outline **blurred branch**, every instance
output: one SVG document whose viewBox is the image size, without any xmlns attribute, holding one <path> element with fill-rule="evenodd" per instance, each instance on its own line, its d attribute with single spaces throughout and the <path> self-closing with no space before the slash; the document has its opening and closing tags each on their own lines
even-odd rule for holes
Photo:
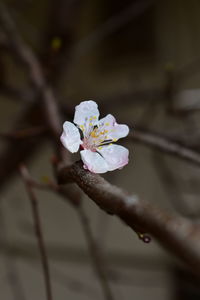
<svg viewBox="0 0 200 300">
<path fill-rule="evenodd" d="M 61 122 L 57 104 L 53 94 L 51 90 L 47 85 L 44 78 L 41 68 L 38 61 L 36 57 L 28 46 L 22 41 L 20 37 L 16 31 L 13 23 L 4 7 L 2 7 L 0 14 L 2 22 L 7 33 L 13 45 L 22 61 L 27 67 L 29 72 L 29 76 L 32 82 L 36 89 L 40 91 L 43 102 L 44 108 L 44 114 L 46 115 L 48 124 L 51 130 L 52 135 L 54 138 L 55 145 L 59 147 L 61 143 L 58 140 L 60 134 Z M 37 201 L 35 195 L 31 186 L 31 181 L 28 181 L 29 177 L 25 168 L 21 168 L 21 172 L 25 182 L 32 204 L 33 213 L 35 221 L 36 231 L 38 237 L 38 241 L 41 253 L 43 264 L 43 266 L 46 282 L 47 299 L 52 299 L 50 281 L 46 254 L 45 250 L 41 231 L 40 226 L 40 222 L 38 213 L 37 208 Z M 101 265 L 99 259 L 101 258 L 97 255 L 97 251 L 89 228 L 86 222 L 86 218 L 83 211 L 79 207 L 79 216 L 84 229 L 85 234 L 88 242 L 91 256 L 94 257 L 93 262 L 96 271 L 99 279 L 101 283 L 106 299 L 109 300 L 113 299 L 112 295 L 105 276 Z"/>
<path fill-rule="evenodd" d="M 0 9 L 0 21 L 2 25 L 2 30 L 4 30 L 10 47 L 12 47 L 12 50 L 17 54 L 20 59 L 26 66 L 29 71 L 29 75 L 32 82 L 37 91 L 35 101 L 31 104 L 27 105 L 20 114 L 17 124 L 14 125 L 15 129 L 23 124 L 29 124 L 28 126 L 44 124 L 44 120 L 41 116 L 41 105 L 38 97 L 38 93 L 41 93 L 41 89 L 46 102 L 52 97 L 52 92 L 46 87 L 40 67 L 36 58 L 32 53 L 32 52 L 23 42 L 21 38 L 16 30 L 16 27 L 4 6 L 1 2 Z M 0 184 L 1 186 L 12 176 L 19 164 L 32 156 L 35 151 L 37 146 L 41 145 L 40 140 L 33 140 L 29 139 L 28 141 L 20 140 L 22 141 L 13 141 L 8 144 L 5 151 L 2 154 L 0 158 L 1 165 L 2 167 L 0 173 Z M 56 118 L 52 118 L 52 122 L 58 130 L 58 127 L 56 122 Z M 47 108 L 52 109 L 52 105 Z M 55 135 L 57 139 L 57 131 Z"/>
<path fill-rule="evenodd" d="M 16 174 L 16 170 L 17 170 L 20 162 L 24 162 L 28 160 L 38 149 L 42 144 L 42 142 L 46 141 L 46 136 L 45 138 L 43 134 L 41 140 L 41 135 L 38 135 L 37 138 L 21 139 L 15 139 L 7 137 L 8 142 L 6 145 L 5 150 L 1 153 L 0 160 L 0 166 L 1 164 L 0 173 L 0 189 L 1 189 L 8 183 L 10 178 L 14 175 Z M 26 119 L 25 119 L 23 113 L 20 120 L 20 123 L 25 123 L 28 121 L 30 122 L 32 119 L 30 114 L 27 114 Z M 33 124 L 36 125 L 37 127 L 37 124 Z"/>
<path fill-rule="evenodd" d="M 47 128 L 40 126 L 35 127 L 23 129 L 11 132 L 6 133 L 4 132 L 0 132 L 0 138 L 7 140 L 14 140 L 27 139 L 37 137 L 43 135 L 46 131 L 47 133 Z"/>
<path fill-rule="evenodd" d="M 19 128 L 21 124 L 25 124 L 29 127 L 35 125 L 44 126 L 44 119 L 41 115 L 41 104 L 39 95 L 41 86 L 39 89 L 40 84 L 44 83 L 41 77 L 40 66 L 38 70 L 38 61 L 32 54 L 30 50 L 23 42 L 17 31 L 12 19 L 8 13 L 3 3 L 0 3 L 0 14 L 1 30 L 4 31 L 1 35 L 6 42 L 6 47 L 13 52 L 14 55 L 19 57 L 21 62 L 27 66 L 32 83 L 36 90 L 33 91 L 33 95 L 28 93 L 28 97 L 32 103 L 27 105 L 20 113 L 16 124 L 14 124 L 14 129 Z M 0 171 L 0 187 L 2 187 L 13 175 L 21 162 L 23 162 L 32 157 L 36 149 L 42 144 L 43 140 L 38 139 L 30 140 L 10 141 L 0 157 L 1 170 Z M 18 99 L 19 95 L 24 100 L 26 100 L 26 93 L 14 89 L 6 85 L 2 87 L 4 94 Z M 58 21 L 60 30 L 63 30 L 63 18 L 61 22 L 59 14 L 55 14 L 49 22 L 51 28 L 54 23 Z M 56 72 L 52 72 L 54 75 L 51 85 L 58 79 L 60 70 L 57 67 Z M 45 87 L 42 91 L 48 95 L 44 96 L 51 99 L 52 93 Z M 45 63 L 45 68 L 50 72 L 52 59 Z M 60 51 L 57 54 L 57 62 L 62 66 L 59 57 L 64 52 Z M 61 7 L 60 11 L 64 15 L 64 11 Z M 56 123 L 56 119 L 52 119 L 52 123 Z M 48 47 L 50 46 L 45 43 L 44 48 Z M 52 0 L 56 6 L 57 1 Z M 68 2 L 60 0 L 63 4 Z M 64 43 L 64 38 L 62 38 L 62 43 Z M 57 124 L 54 129 L 58 129 Z M 65 44 L 69 46 L 70 42 Z M 55 139 L 57 138 L 57 134 L 55 134 Z M 65 18 L 65 24 L 67 23 L 66 18 Z M 44 53 L 48 51 L 44 49 Z M 52 108 L 52 104 L 48 109 Z M 52 14 L 54 11 L 52 8 Z"/>
<path fill-rule="evenodd" d="M 45 282 L 47 300 L 52 300 L 52 290 L 51 286 L 49 269 L 47 253 L 45 247 L 45 245 L 42 231 L 41 227 L 40 214 L 39 216 L 38 202 L 32 186 L 30 181 L 29 180 L 29 176 L 27 175 L 27 171 L 25 167 L 21 165 L 20 172 L 25 184 L 26 189 L 30 199 L 32 211 L 35 230 L 35 232 L 37 239 L 39 249 L 40 253 L 43 270 Z"/>
<path fill-rule="evenodd" d="M 200 245 L 199 241 L 200 235 L 200 229 L 198 225 L 194 224 L 183 218 L 178 216 L 173 216 L 147 203 L 133 197 L 119 188 L 109 183 L 104 179 L 98 175 L 84 170 L 81 162 L 78 162 L 69 167 L 63 168 L 58 171 L 58 179 L 60 184 L 64 184 L 73 179 L 78 185 L 100 208 L 109 213 L 117 216 L 121 219 L 135 231 L 148 232 L 154 236 L 159 242 L 179 258 L 189 265 L 200 276 Z"/>
<path fill-rule="evenodd" d="M 156 133 L 150 131 L 146 129 L 140 129 L 136 127 L 133 131 L 129 136 L 131 139 L 135 141 L 146 145 L 175 156 L 179 158 L 183 159 L 192 163 L 196 166 L 200 166 L 200 153 L 190 148 L 163 135 Z"/>
<path fill-rule="evenodd" d="M 60 186 L 55 183 L 51 181 L 44 184 L 37 181 L 31 177 L 26 169 L 26 176 L 30 184 L 35 187 L 41 189 L 50 190 L 61 196 L 64 200 L 70 202 L 76 209 L 86 240 L 88 247 L 89 252 L 92 260 L 92 265 L 102 287 L 103 292 L 106 300 L 113 300 L 114 298 L 111 291 L 106 274 L 102 258 L 96 242 L 94 238 L 86 216 L 86 215 L 82 206 L 81 195 L 81 191 L 77 190 L 75 186 L 69 187 Z"/>
<path fill-rule="evenodd" d="M 38 61 L 36 57 L 30 48 L 24 42 L 21 38 L 16 30 L 16 27 L 8 12 L 3 4 L 1 4 L 0 9 L 0 21 L 12 47 L 14 52 L 16 53 L 23 63 L 27 68 L 30 79 L 33 85 L 36 89 L 40 93 L 46 110 L 51 113 L 53 117 L 50 122 L 48 119 L 49 117 L 49 113 L 46 114 L 47 122 L 51 127 L 52 132 L 53 132 L 56 139 L 60 132 L 60 122 L 57 117 L 58 114 L 56 105 L 54 105 L 55 99 L 54 101 L 54 96 L 52 91 L 46 83 L 42 70 Z"/>
<path fill-rule="evenodd" d="M 114 300 L 114 298 L 111 289 L 109 285 L 107 276 L 106 275 L 104 264 L 102 260 L 102 254 L 100 253 L 100 249 L 98 249 L 98 246 L 94 238 L 85 213 L 82 206 L 79 206 L 77 210 L 78 215 L 84 232 L 85 237 L 87 241 L 88 249 L 90 253 L 93 263 L 94 269 L 97 275 L 102 287 L 105 297 L 106 300 Z"/>
<path fill-rule="evenodd" d="M 119 14 L 115 15 L 107 20 L 102 24 L 99 25 L 99 27 L 86 37 L 79 41 L 74 50 L 75 52 L 75 58 L 80 56 L 84 54 L 94 46 L 95 46 L 107 37 L 136 18 L 141 15 L 149 8 L 155 3 L 155 0 L 144 0 L 140 1 L 141 0 L 134 2 L 119 13 Z"/>
</svg>

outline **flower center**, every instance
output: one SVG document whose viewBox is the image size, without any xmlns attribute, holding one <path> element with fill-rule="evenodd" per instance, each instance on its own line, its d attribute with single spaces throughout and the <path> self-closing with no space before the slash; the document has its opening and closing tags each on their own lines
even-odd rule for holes
<svg viewBox="0 0 200 300">
<path fill-rule="evenodd" d="M 99 128 L 95 126 L 94 128 L 93 126 L 93 130 L 90 131 L 88 135 L 84 137 L 82 146 L 83 146 L 84 149 L 88 149 L 94 152 L 95 152 L 102 149 L 102 146 L 107 145 L 111 145 L 111 142 L 115 142 L 117 140 L 113 139 L 109 139 L 108 135 L 107 137 L 108 130 L 102 129 L 101 127 Z"/>
<path fill-rule="evenodd" d="M 93 152 L 95 152 L 102 149 L 102 146 L 111 144 L 111 142 L 116 142 L 117 140 L 118 139 L 113 139 L 108 136 L 109 131 L 114 131 L 112 130 L 107 130 L 108 126 L 110 125 L 108 122 L 99 124 L 99 126 L 95 125 L 94 126 L 93 120 L 97 118 L 95 117 L 90 117 L 89 119 L 85 117 L 85 121 L 84 124 L 79 126 L 83 133 L 84 139 L 83 137 L 83 142 L 82 146 L 84 149 L 88 149 L 92 151 Z"/>
</svg>

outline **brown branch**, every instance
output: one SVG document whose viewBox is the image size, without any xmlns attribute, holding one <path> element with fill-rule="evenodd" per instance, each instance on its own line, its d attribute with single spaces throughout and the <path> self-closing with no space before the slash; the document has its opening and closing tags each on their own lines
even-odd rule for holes
<svg viewBox="0 0 200 300">
<path fill-rule="evenodd" d="M 16 131 L 16 128 L 21 128 L 21 124 L 28 126 L 44 126 L 44 119 L 41 115 L 41 97 L 39 97 L 40 89 L 43 89 L 43 96 L 51 100 L 53 93 L 48 91 L 48 87 L 44 86 L 45 81 L 39 65 L 38 69 L 38 61 L 29 48 L 24 43 L 18 33 L 15 25 L 4 4 L 0 3 L 0 16 L 1 30 L 4 31 L 3 34 L 6 41 L 6 46 L 9 50 L 16 57 L 26 66 L 32 83 L 35 88 L 32 95 L 32 93 L 24 93 L 23 91 L 17 90 L 6 85 L 2 87 L 3 93 L 9 96 L 26 100 L 26 97 L 30 98 L 32 103 L 25 108 L 19 116 L 17 122 L 13 127 Z M 42 144 L 43 140 L 30 139 L 25 141 L 24 140 L 10 141 L 5 150 L 0 157 L 0 162 L 1 166 L 0 173 L 0 187 L 7 183 L 9 178 L 13 176 L 20 163 L 23 162 L 32 157 L 36 149 Z M 65 31 L 67 22 L 65 19 L 65 24 L 63 29 L 63 20 L 60 19 L 60 15 L 55 13 L 50 23 L 50 28 L 56 21 L 59 25 L 59 31 Z M 60 124 L 56 121 L 57 119 L 55 115 L 50 121 L 48 118 L 48 124 L 51 122 L 55 140 L 58 138 L 58 132 L 60 129 Z M 52 83 L 56 82 L 60 72 L 62 73 L 62 69 L 57 68 L 53 78 Z M 49 73 L 52 66 L 52 59 L 45 64 L 45 70 L 48 69 Z M 57 54 L 57 64 L 62 65 L 58 55 L 64 55 L 63 51 L 59 51 Z M 54 110 L 53 105 L 48 106 L 48 101 L 42 101 L 47 103 L 46 107 L 52 111 Z M 48 47 L 44 52 L 48 52 L 49 45 L 44 44 L 44 48 Z M 65 43 L 65 38 L 62 34 L 62 43 Z M 64 11 L 62 8 L 60 10 L 65 17 Z M 59 0 L 65 5 L 66 1 Z M 71 30 L 69 25 L 69 31 Z M 47 116 L 46 112 L 44 116 Z"/>
<path fill-rule="evenodd" d="M 174 140 L 167 137 L 163 135 L 149 131 L 150 130 L 136 128 L 130 133 L 129 138 L 130 138 L 134 141 L 144 144 L 148 146 L 175 156 L 182 159 L 190 162 L 199 167 L 200 165 L 200 153 L 196 151 L 191 148 L 184 145 L 183 143 L 174 141 Z"/>
<path fill-rule="evenodd" d="M 27 171 L 25 167 L 22 166 L 20 169 L 21 174 L 25 184 L 26 189 L 30 199 L 32 211 L 35 230 L 35 232 L 37 239 L 39 249 L 40 253 L 44 276 L 45 282 L 46 294 L 47 300 L 52 300 L 52 291 L 50 279 L 50 275 L 48 261 L 47 253 L 45 248 L 45 244 L 41 227 L 40 214 L 39 216 L 38 202 L 32 186 L 30 181 L 29 180 L 29 176 L 27 175 Z"/>
<path fill-rule="evenodd" d="M 44 78 L 41 68 L 37 59 L 34 55 L 30 48 L 23 42 L 18 34 L 15 30 L 14 25 L 7 12 L 3 7 L 1 14 L 1 18 L 5 29 L 10 38 L 13 45 L 17 50 L 18 55 L 27 67 L 29 71 L 29 75 L 32 82 L 36 88 L 40 91 L 43 102 L 44 112 L 47 118 L 47 122 L 51 130 L 54 141 L 56 146 L 60 146 L 58 140 L 60 133 L 61 123 L 57 105 L 56 100 L 51 90 L 47 85 Z M 99 257 L 96 250 L 94 253 L 95 247 L 95 243 L 92 239 L 88 225 L 87 228 L 83 211 L 80 208 L 79 215 L 81 222 L 85 229 L 85 233 L 89 246 L 90 251 L 94 258 L 93 260 L 94 264 L 97 274 L 102 286 L 106 299 L 109 300 L 113 299 L 112 295 L 102 268 L 99 261 Z M 35 196 L 31 187 L 31 181 L 27 181 L 27 189 L 29 193 L 30 198 L 32 201 L 32 207 L 36 224 L 36 232 L 38 236 L 38 242 L 40 242 L 40 246 L 41 254 L 43 258 L 45 276 L 46 280 L 47 290 L 47 295 L 51 298 L 51 293 L 48 271 L 47 266 L 48 268 L 47 262 L 39 226 L 39 218 L 36 205 L 37 204 Z M 21 170 L 24 179 L 28 180 L 27 173 L 25 169 Z M 63 191 L 61 191 L 63 195 Z"/>
<path fill-rule="evenodd" d="M 0 166 L 1 164 L 0 173 L 0 189 L 1 189 L 6 186 L 4 184 L 8 184 L 11 177 L 16 174 L 16 172 L 20 163 L 20 162 L 24 162 L 28 160 L 39 148 L 42 144 L 46 138 L 44 140 L 44 135 L 42 139 L 41 140 L 41 136 L 38 136 L 38 138 L 22 139 L 15 139 L 11 138 L 6 146 L 5 150 L 3 152 L 0 157 Z M 22 117 L 21 122 L 25 119 Z M 30 116 L 28 113 L 27 117 Z"/>
<path fill-rule="evenodd" d="M 95 46 L 107 37 L 120 29 L 129 23 L 133 20 L 140 16 L 155 3 L 151 0 L 144 0 L 142 1 L 135 1 L 128 6 L 117 14 L 108 19 L 96 29 L 85 38 L 84 38 L 74 47 L 75 57 L 75 58 L 80 56 L 84 54 L 93 47 Z"/>
<path fill-rule="evenodd" d="M 81 162 L 77 162 L 70 167 L 63 168 L 58 173 L 59 183 L 63 184 L 73 179 L 79 186 L 100 208 L 109 213 L 117 216 L 135 231 L 148 232 L 154 236 L 161 244 L 183 261 L 193 268 L 198 275 L 200 275 L 200 231 L 198 226 L 183 218 L 178 216 L 173 216 L 143 201 L 136 199 L 117 187 L 112 185 L 97 174 L 93 174 L 83 168 Z"/>
<path fill-rule="evenodd" d="M 7 140 L 18 140 L 32 138 L 36 137 L 40 137 L 42 134 L 43 136 L 46 131 L 47 133 L 47 128 L 40 126 L 35 126 L 35 127 L 23 129 L 11 132 L 0 132 L 0 138 Z"/>
<path fill-rule="evenodd" d="M 79 218 L 88 247 L 88 249 L 92 259 L 92 264 L 95 272 L 100 283 L 106 300 L 114 300 L 111 289 L 109 285 L 104 266 L 103 261 L 96 242 L 94 238 L 90 227 L 88 222 L 87 217 L 82 206 L 81 196 L 81 192 L 74 187 L 68 187 L 60 186 L 50 180 L 48 183 L 41 183 L 32 178 L 26 170 L 26 176 L 31 185 L 37 188 L 41 189 L 50 190 L 60 196 L 66 201 L 66 200 L 75 207 Z"/>
<path fill-rule="evenodd" d="M 3 3 L 1 3 L 0 8 L 0 20 L 2 27 L 5 33 L 9 44 L 9 48 L 12 48 L 13 53 L 16 54 L 27 68 L 32 83 L 36 90 L 35 93 L 35 98 L 32 104 L 29 105 L 23 110 L 18 119 L 18 122 L 14 126 L 15 129 L 21 127 L 21 124 L 27 124 L 27 126 L 31 126 L 35 125 L 37 126 L 42 124 L 44 127 L 44 116 L 41 117 L 41 103 L 40 98 L 38 94 L 40 93 L 42 88 L 42 94 L 45 99 L 42 103 L 48 102 L 47 98 L 51 100 L 52 96 L 52 92 L 46 87 L 45 82 L 40 66 L 38 66 L 38 62 L 37 58 L 33 55 L 32 51 L 26 46 L 16 30 L 16 27 L 12 20 Z M 15 172 L 19 164 L 23 162 L 32 156 L 35 151 L 37 146 L 42 145 L 41 140 L 35 140 L 30 139 L 27 141 L 22 140 L 18 141 L 12 141 L 7 145 L 6 149 L 2 154 L 0 158 L 1 167 L 0 176 L 0 184 L 2 187 Z M 60 130 L 60 123 L 59 126 L 55 116 L 51 121 L 53 125 L 52 131 L 54 131 L 54 138 L 57 139 L 58 137 L 58 130 Z M 47 105 L 49 110 L 54 110 L 51 105 Z M 49 124 L 49 120 L 47 120 L 48 126 Z"/>
<path fill-rule="evenodd" d="M 54 105 L 55 101 L 53 93 L 49 86 L 47 85 L 41 68 L 37 58 L 27 44 L 24 43 L 17 31 L 14 23 L 7 10 L 3 4 L 1 4 L 0 9 L 0 20 L 2 24 L 4 30 L 14 51 L 18 56 L 26 67 L 28 71 L 29 77 L 33 85 L 36 89 L 41 95 L 45 109 L 47 112 L 46 116 L 48 125 L 51 125 L 52 132 L 54 132 L 54 137 L 57 139 L 61 129 L 60 121 L 57 117 L 58 114 L 56 105 Z M 53 119 L 49 120 L 49 114 L 53 115 Z"/>
</svg>

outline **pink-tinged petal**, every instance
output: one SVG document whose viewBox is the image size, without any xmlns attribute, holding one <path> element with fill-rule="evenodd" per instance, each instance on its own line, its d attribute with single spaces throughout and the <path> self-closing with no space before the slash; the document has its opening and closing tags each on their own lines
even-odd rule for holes
<svg viewBox="0 0 200 300">
<path fill-rule="evenodd" d="M 83 128 L 81 126 L 88 127 L 90 123 L 91 124 L 90 126 L 95 125 L 97 124 L 99 116 L 99 111 L 96 102 L 95 102 L 91 100 L 87 101 L 84 101 L 82 102 L 77 106 L 75 108 L 74 123 L 80 126 L 81 129 Z"/>
<path fill-rule="evenodd" d="M 110 114 L 107 115 L 107 116 L 99 120 L 98 125 L 103 130 L 109 131 L 106 134 L 109 140 L 110 139 L 117 140 L 124 137 L 128 135 L 129 131 L 129 127 L 127 125 L 123 124 L 119 124 L 117 123 L 115 117 Z"/>
<path fill-rule="evenodd" d="M 90 171 L 94 173 L 104 173 L 108 171 L 108 165 L 104 158 L 97 152 L 93 152 L 89 150 L 83 150 L 80 152 L 82 160 L 84 164 L 84 168 L 89 170 Z"/>
<path fill-rule="evenodd" d="M 61 141 L 64 147 L 68 149 L 69 151 L 73 153 L 78 151 L 79 149 L 80 144 L 82 144 L 82 142 L 80 138 L 80 134 L 78 129 L 73 123 L 66 121 L 63 125 L 63 132 L 60 138 Z"/>
<path fill-rule="evenodd" d="M 121 168 L 127 164 L 128 164 L 129 158 L 128 159 L 129 153 L 128 149 L 120 145 L 112 145 L 114 144 L 106 146 L 101 147 L 101 149 L 98 149 L 98 151 L 102 156 L 104 158 L 108 165 L 108 170 L 111 171 Z"/>
</svg>

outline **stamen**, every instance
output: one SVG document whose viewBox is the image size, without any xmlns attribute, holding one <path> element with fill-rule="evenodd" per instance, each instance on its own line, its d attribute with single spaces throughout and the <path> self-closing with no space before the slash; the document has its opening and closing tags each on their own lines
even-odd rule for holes
<svg viewBox="0 0 200 300">
<path fill-rule="evenodd" d="M 111 140 L 104 140 L 104 141 L 100 143 L 100 146 L 108 145 L 109 144 L 110 146 L 110 142 L 113 140 L 109 139 Z"/>
<path fill-rule="evenodd" d="M 80 125 L 80 127 L 82 130 L 83 132 L 85 129 L 84 125 Z"/>
</svg>

